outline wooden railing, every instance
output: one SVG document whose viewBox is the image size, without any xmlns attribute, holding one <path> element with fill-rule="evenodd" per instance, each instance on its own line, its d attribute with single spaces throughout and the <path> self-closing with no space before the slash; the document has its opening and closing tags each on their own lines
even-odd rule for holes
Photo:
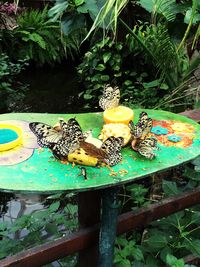
<svg viewBox="0 0 200 267">
<path fill-rule="evenodd" d="M 78 231 L 70 235 L 51 242 L 43 245 L 38 246 L 13 256 L 8 257 L 0 261 L 0 267 L 9 267 L 13 266 L 20 267 L 32 267 L 41 266 L 66 256 L 80 251 L 86 249 L 94 244 L 98 243 L 99 224 Z M 150 205 L 148 208 L 142 208 L 137 211 L 133 211 L 121 214 L 118 218 L 117 235 L 119 235 L 134 229 L 142 227 L 157 219 L 164 217 L 184 209 L 200 203 L 200 187 L 181 194 L 177 196 L 169 197 L 158 203 Z M 193 256 L 192 259 L 198 261 Z M 190 257 L 190 263 L 191 261 L 191 255 Z"/>
<path fill-rule="evenodd" d="M 99 221 L 99 214 L 95 213 L 100 202 L 99 197 L 97 193 L 92 192 L 90 193 L 81 193 L 81 204 L 84 196 L 84 208 L 79 205 L 80 213 L 84 214 L 84 209 L 88 211 L 88 204 L 92 206 L 94 212 L 87 213 L 88 218 L 83 220 L 82 224 L 85 228 L 67 236 L 48 243 L 33 248 L 25 251 L 13 256 L 10 256 L 0 261 L 0 267 L 34 267 L 41 266 L 59 259 L 71 254 L 84 251 L 90 256 L 90 263 L 94 262 L 89 265 L 85 262 L 80 263 L 80 267 L 92 267 L 96 266 L 94 257 L 97 256 L 91 248 L 98 246 L 99 224 L 95 224 L 95 221 Z M 155 204 L 151 204 L 149 207 L 140 209 L 136 211 L 131 211 L 118 216 L 117 235 L 119 235 L 144 226 L 153 221 L 200 203 L 200 187 L 183 193 L 179 195 L 167 198 Z M 192 255 L 190 255 L 184 259 L 189 264 L 193 263 L 200 267 L 200 259 Z M 200 122 L 200 112 L 195 112 L 195 120 Z M 83 222 L 90 221 L 91 226 L 87 227 L 87 223 Z M 94 204 L 93 202 L 90 194 L 93 194 Z M 191 111 L 189 116 L 193 119 Z"/>
</svg>

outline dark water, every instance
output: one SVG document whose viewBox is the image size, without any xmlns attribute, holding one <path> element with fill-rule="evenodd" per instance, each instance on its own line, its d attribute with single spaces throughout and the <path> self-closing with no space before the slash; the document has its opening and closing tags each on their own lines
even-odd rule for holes
<svg viewBox="0 0 200 267">
<path fill-rule="evenodd" d="M 59 113 L 77 113 L 84 112 L 82 100 L 77 95 L 82 91 L 82 87 L 77 76 L 76 67 L 72 62 L 65 62 L 58 66 L 52 67 L 47 66 L 40 68 L 30 67 L 25 71 L 22 74 L 19 78 L 21 82 L 29 84 L 29 89 L 25 93 L 25 97 L 21 98 L 18 97 L 13 103 L 10 108 L 12 112 L 24 112 Z M 0 192 L 0 222 L 5 221 L 12 223 L 17 218 L 24 214 L 29 214 L 36 210 L 43 209 L 42 200 L 44 200 L 44 196 L 36 195 L 11 194 Z"/>
<path fill-rule="evenodd" d="M 20 81 L 29 85 L 29 90 L 25 93 L 26 95 L 22 102 L 19 101 L 18 104 L 13 107 L 14 111 L 22 112 L 63 113 L 77 113 L 84 112 L 82 100 L 78 96 L 83 89 L 78 76 L 77 77 L 76 65 L 71 62 L 65 62 L 60 65 L 53 67 L 46 66 L 38 68 L 28 67 L 30 68 L 21 74 Z"/>
</svg>

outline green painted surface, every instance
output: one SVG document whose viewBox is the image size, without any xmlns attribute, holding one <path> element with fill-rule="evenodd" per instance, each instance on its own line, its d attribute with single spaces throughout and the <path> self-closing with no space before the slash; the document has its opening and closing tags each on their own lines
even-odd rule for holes
<svg viewBox="0 0 200 267">
<path fill-rule="evenodd" d="M 123 162 L 112 168 L 115 173 L 115 176 L 110 175 L 111 171 L 106 167 L 97 168 L 95 167 L 86 167 L 88 180 L 84 180 L 84 177 L 80 175 L 80 170 L 78 164 L 73 168 L 71 164 L 65 165 L 54 159 L 49 151 L 45 149 L 40 153 L 37 148 L 28 160 L 15 165 L 5 166 L 0 166 L 0 189 L 10 191 L 24 191 L 46 193 L 64 190 L 77 190 L 82 191 L 91 189 L 100 188 L 126 183 L 147 175 L 175 166 L 188 161 L 200 155 L 200 126 L 193 121 L 185 117 L 168 112 L 152 110 L 146 110 L 149 116 L 155 120 L 173 120 L 189 124 L 194 127 L 194 132 L 193 141 L 190 146 L 183 148 L 172 146 L 159 145 L 161 150 L 156 152 L 157 157 L 152 160 L 142 157 L 128 147 L 122 149 L 123 158 Z M 26 113 L 16 114 L 13 113 L 0 115 L 0 120 L 16 120 L 37 121 L 44 122 L 53 125 L 57 122 L 58 118 L 62 117 L 66 119 L 76 116 L 83 130 L 93 129 L 93 135 L 97 137 L 103 125 L 102 113 L 72 114 L 30 114 Z M 135 116 L 134 121 L 137 121 L 140 110 L 134 110 Z"/>
</svg>

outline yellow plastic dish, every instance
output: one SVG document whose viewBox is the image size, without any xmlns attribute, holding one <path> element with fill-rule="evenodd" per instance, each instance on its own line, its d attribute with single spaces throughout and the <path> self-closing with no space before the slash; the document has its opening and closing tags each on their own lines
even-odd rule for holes
<svg viewBox="0 0 200 267">
<path fill-rule="evenodd" d="M 121 123 L 128 124 L 130 120 L 133 120 L 134 116 L 133 110 L 127 107 L 123 106 L 119 106 L 117 107 L 105 110 L 103 114 L 104 121 L 106 124 L 109 123 Z"/>
<path fill-rule="evenodd" d="M 16 138 L 14 140 L 6 142 L 2 144 L 0 142 L 0 152 L 3 151 L 9 150 L 14 148 L 22 143 L 22 132 L 21 128 L 20 128 L 16 126 L 11 124 L 1 123 L 0 124 L 0 130 L 9 130 L 14 132 L 14 135 L 16 135 Z"/>
</svg>

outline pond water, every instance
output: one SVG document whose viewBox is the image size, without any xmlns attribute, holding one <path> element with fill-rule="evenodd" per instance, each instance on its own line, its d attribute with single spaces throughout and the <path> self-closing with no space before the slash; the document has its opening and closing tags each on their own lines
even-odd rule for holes
<svg viewBox="0 0 200 267">
<path fill-rule="evenodd" d="M 65 62 L 60 65 L 53 67 L 47 66 L 35 68 L 30 68 L 23 73 L 20 78 L 21 82 L 29 85 L 29 89 L 26 93 L 25 92 L 26 96 L 21 103 L 19 98 L 18 105 L 13 105 L 13 110 L 16 112 L 22 112 L 63 113 L 79 113 L 84 111 L 81 98 L 78 96 L 81 90 L 81 85 L 79 82 L 79 77 L 77 76 L 76 67 L 72 62 Z"/>
<path fill-rule="evenodd" d="M 76 67 L 70 62 L 65 62 L 60 65 L 53 67 L 46 66 L 39 68 L 33 68 L 29 67 L 20 77 L 20 81 L 24 83 L 29 84 L 29 88 L 26 92 L 26 96 L 22 100 L 18 99 L 13 104 L 11 107 L 13 112 L 19 112 L 64 113 L 77 113 L 84 112 L 82 101 L 78 96 L 81 90 L 79 80 L 77 76 Z M 24 214 L 29 214 L 37 210 L 43 209 L 42 200 L 44 200 L 44 196 L 38 195 L 31 195 L 0 193 L 0 222 L 5 221 L 11 223 L 18 217 Z"/>
</svg>

